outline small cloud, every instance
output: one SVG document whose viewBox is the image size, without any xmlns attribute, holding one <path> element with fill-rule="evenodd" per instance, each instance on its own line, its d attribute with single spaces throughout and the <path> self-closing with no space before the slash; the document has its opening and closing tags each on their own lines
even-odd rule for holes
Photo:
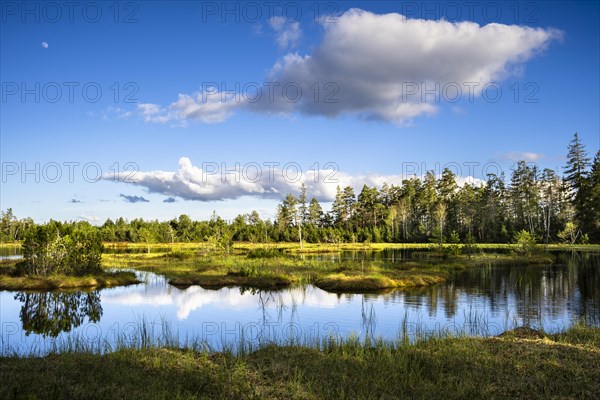
<svg viewBox="0 0 600 400">
<path fill-rule="evenodd" d="M 119 119 L 126 119 L 134 115 L 134 112 L 125 110 L 119 107 L 115 107 L 109 106 L 103 114 L 103 119 L 107 119 L 112 115 L 116 116 Z"/>
<path fill-rule="evenodd" d="M 501 155 L 501 159 L 512 161 L 519 161 L 534 162 L 539 160 L 544 157 L 544 154 L 531 152 L 511 151 L 512 152 L 505 153 Z"/>
<path fill-rule="evenodd" d="M 288 48 L 292 48 L 296 47 L 303 34 L 299 22 L 288 22 L 285 17 L 278 16 L 276 17 L 272 17 L 269 21 L 270 26 L 276 33 L 276 41 L 280 49 L 284 50 Z"/>
<path fill-rule="evenodd" d="M 452 113 L 456 115 L 464 115 L 466 114 L 466 110 L 463 108 L 459 106 L 453 106 L 451 109 Z"/>
<path fill-rule="evenodd" d="M 101 219 L 97 216 L 81 215 L 76 218 L 78 219 L 86 221 L 93 223 L 101 221 L 99 220 Z"/>
<path fill-rule="evenodd" d="M 174 203 L 178 201 L 176 199 L 172 197 L 169 197 L 165 199 L 164 198 L 163 203 Z"/>
<path fill-rule="evenodd" d="M 70 200 L 67 202 L 75 204 L 79 203 L 83 203 L 83 202 L 77 199 L 74 198 Z"/>
<path fill-rule="evenodd" d="M 254 35 L 258 36 L 262 36 L 264 35 L 263 28 L 263 24 L 259 23 L 255 24 L 253 24 L 251 28 Z"/>
<path fill-rule="evenodd" d="M 239 108 L 242 104 L 236 100 L 235 95 L 222 92 L 203 91 L 205 92 L 197 92 L 191 95 L 179 94 L 178 100 L 165 108 L 161 107 L 157 104 L 147 103 L 143 103 L 137 104 L 137 113 L 147 122 L 162 124 L 169 122 L 175 123 L 175 126 L 186 126 L 187 120 L 191 119 L 200 121 L 207 124 L 213 124 L 220 123 L 231 117 L 235 108 Z"/>
<path fill-rule="evenodd" d="M 150 201 L 144 198 L 145 197 L 138 196 L 134 196 L 122 194 L 120 194 L 120 197 L 123 198 L 125 202 L 132 203 L 148 202 Z"/>
</svg>

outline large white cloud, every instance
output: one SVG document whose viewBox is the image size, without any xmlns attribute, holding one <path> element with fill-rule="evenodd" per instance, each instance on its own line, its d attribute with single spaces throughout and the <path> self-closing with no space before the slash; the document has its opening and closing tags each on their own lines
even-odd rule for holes
<svg viewBox="0 0 600 400">
<path fill-rule="evenodd" d="M 412 173 L 408 175 L 352 174 L 337 170 L 334 165 L 317 170 L 309 169 L 303 170 L 301 165 L 292 163 L 280 165 L 252 163 L 233 165 L 227 165 L 212 163 L 203 163 L 200 167 L 194 166 L 188 157 L 180 157 L 177 171 L 138 171 L 132 177 L 131 172 L 104 175 L 103 179 L 118 182 L 124 182 L 143 187 L 150 193 L 158 193 L 187 200 L 208 201 L 235 199 L 244 196 L 251 196 L 263 198 L 283 198 L 287 193 L 299 194 L 302 183 L 306 185 L 308 195 L 322 201 L 332 201 L 335 197 L 337 186 L 343 187 L 350 186 L 354 188 L 357 195 L 364 184 L 381 188 L 384 183 L 401 185 L 403 180 L 415 176 Z M 470 183 L 481 184 L 481 180 L 467 176 L 456 178 L 459 184 Z"/>
<path fill-rule="evenodd" d="M 327 102 L 323 95 L 315 101 L 314 96 L 304 96 L 299 103 L 286 102 L 283 96 L 273 102 L 263 101 L 255 106 L 260 109 L 275 111 L 298 111 L 310 114 L 333 115 L 349 113 L 401 123 L 416 116 L 436 113 L 435 95 L 425 96 L 424 88 L 437 92 L 441 101 L 455 96 L 458 87 L 464 95 L 470 92 L 478 96 L 486 84 L 504 79 L 534 55 L 545 49 L 552 40 L 560 37 L 560 32 L 552 29 L 532 28 L 494 23 L 482 26 L 472 22 L 453 23 L 446 21 L 408 19 L 396 13 L 380 15 L 357 9 L 351 9 L 342 15 L 337 24 L 324 24 L 325 34 L 322 42 L 311 55 L 287 54 L 271 70 L 270 78 L 282 84 L 298 83 L 305 93 L 312 94 L 311 87 L 316 82 L 323 88 L 329 83 L 340 89 L 331 99 L 340 101 Z"/>
<path fill-rule="evenodd" d="M 557 30 L 493 23 L 483 26 L 476 23 L 409 19 L 398 13 L 378 14 L 358 9 L 350 9 L 340 16 L 337 23 L 323 23 L 324 35 L 321 43 L 309 54 L 288 53 L 275 63 L 264 81 L 278 84 L 272 97 L 264 90 L 258 102 L 236 101 L 218 96 L 209 96 L 202 100 L 202 93 L 180 96 L 178 100 L 165 109 L 153 104 L 140 105 L 138 110 L 147 121 L 156 122 L 193 119 L 208 123 L 222 122 L 231 116 L 234 110 L 243 108 L 262 113 L 298 113 L 333 116 L 347 113 L 370 119 L 378 119 L 401 124 L 418 116 L 435 114 L 439 107 L 434 95 L 425 96 L 425 88 L 437 92 L 441 100 L 455 97 L 458 86 L 464 96 L 471 93 L 477 97 L 486 84 L 499 81 L 521 71 L 524 63 L 547 47 L 550 42 L 561 37 L 562 33 Z M 302 33 L 299 26 L 284 26 L 281 21 L 274 20 L 270 23 L 279 34 L 280 46 L 292 46 Z M 294 88 L 285 95 L 283 88 L 287 86 L 301 87 L 302 95 L 297 98 Z"/>
</svg>

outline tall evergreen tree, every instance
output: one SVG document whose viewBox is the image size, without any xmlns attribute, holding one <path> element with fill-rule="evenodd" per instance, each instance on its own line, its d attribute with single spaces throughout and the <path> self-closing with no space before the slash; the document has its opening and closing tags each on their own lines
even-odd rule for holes
<svg viewBox="0 0 600 400">
<path fill-rule="evenodd" d="M 590 160 L 587 155 L 584 144 L 579 139 L 578 133 L 575 133 L 573 138 L 568 147 L 567 162 L 564 171 L 566 175 L 564 179 L 568 183 L 570 190 L 570 194 L 575 210 L 575 221 L 581 230 L 585 231 L 590 228 L 590 216 L 588 212 L 589 198 L 589 175 L 588 168 L 590 164 Z"/>
<path fill-rule="evenodd" d="M 592 236 L 595 241 L 600 241 L 600 150 L 598 150 L 595 156 L 592 166 L 590 177 L 590 211 L 592 226 Z"/>
</svg>

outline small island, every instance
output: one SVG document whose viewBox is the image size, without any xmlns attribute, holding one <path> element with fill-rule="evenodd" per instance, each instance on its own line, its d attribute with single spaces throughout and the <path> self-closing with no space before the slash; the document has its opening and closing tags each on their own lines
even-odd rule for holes
<svg viewBox="0 0 600 400">
<path fill-rule="evenodd" d="M 33 226 L 27 233 L 22 244 L 23 260 L 4 260 L 0 266 L 0 290 L 41 290 L 108 287 L 139 283 L 134 273 L 122 271 L 116 272 L 107 272 L 101 267 L 102 251 L 103 247 L 100 235 L 94 229 L 75 228 L 70 225 L 50 220 L 49 224 Z"/>
</svg>

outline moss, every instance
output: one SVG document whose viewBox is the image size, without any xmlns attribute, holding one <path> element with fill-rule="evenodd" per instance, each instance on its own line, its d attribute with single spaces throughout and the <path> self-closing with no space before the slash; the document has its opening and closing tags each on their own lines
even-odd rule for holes
<svg viewBox="0 0 600 400">
<path fill-rule="evenodd" d="M 74 276 L 55 275 L 46 277 L 38 276 L 20 276 L 0 275 L 0 290 L 46 290 L 76 288 L 98 288 L 129 285 L 140 283 L 133 272 L 104 272 L 98 275 L 78 277 Z"/>
<path fill-rule="evenodd" d="M 199 274 L 190 274 L 169 279 L 169 283 L 178 287 L 187 287 L 193 285 L 199 285 L 208 288 L 218 288 L 225 287 L 240 286 L 263 289 L 274 289 L 286 287 L 292 284 L 293 280 L 285 276 L 257 276 L 253 277 L 247 276 L 223 275 Z"/>
<path fill-rule="evenodd" d="M 324 290 L 334 292 L 345 292 L 350 293 L 370 291 L 376 291 L 393 288 L 404 287 L 424 286 L 439 283 L 445 280 L 445 276 L 431 274 L 427 275 L 420 273 L 414 273 L 406 277 L 396 279 L 384 276 L 374 275 L 370 275 L 364 276 L 339 274 L 329 275 L 315 281 L 314 284 L 318 287 Z"/>
</svg>

